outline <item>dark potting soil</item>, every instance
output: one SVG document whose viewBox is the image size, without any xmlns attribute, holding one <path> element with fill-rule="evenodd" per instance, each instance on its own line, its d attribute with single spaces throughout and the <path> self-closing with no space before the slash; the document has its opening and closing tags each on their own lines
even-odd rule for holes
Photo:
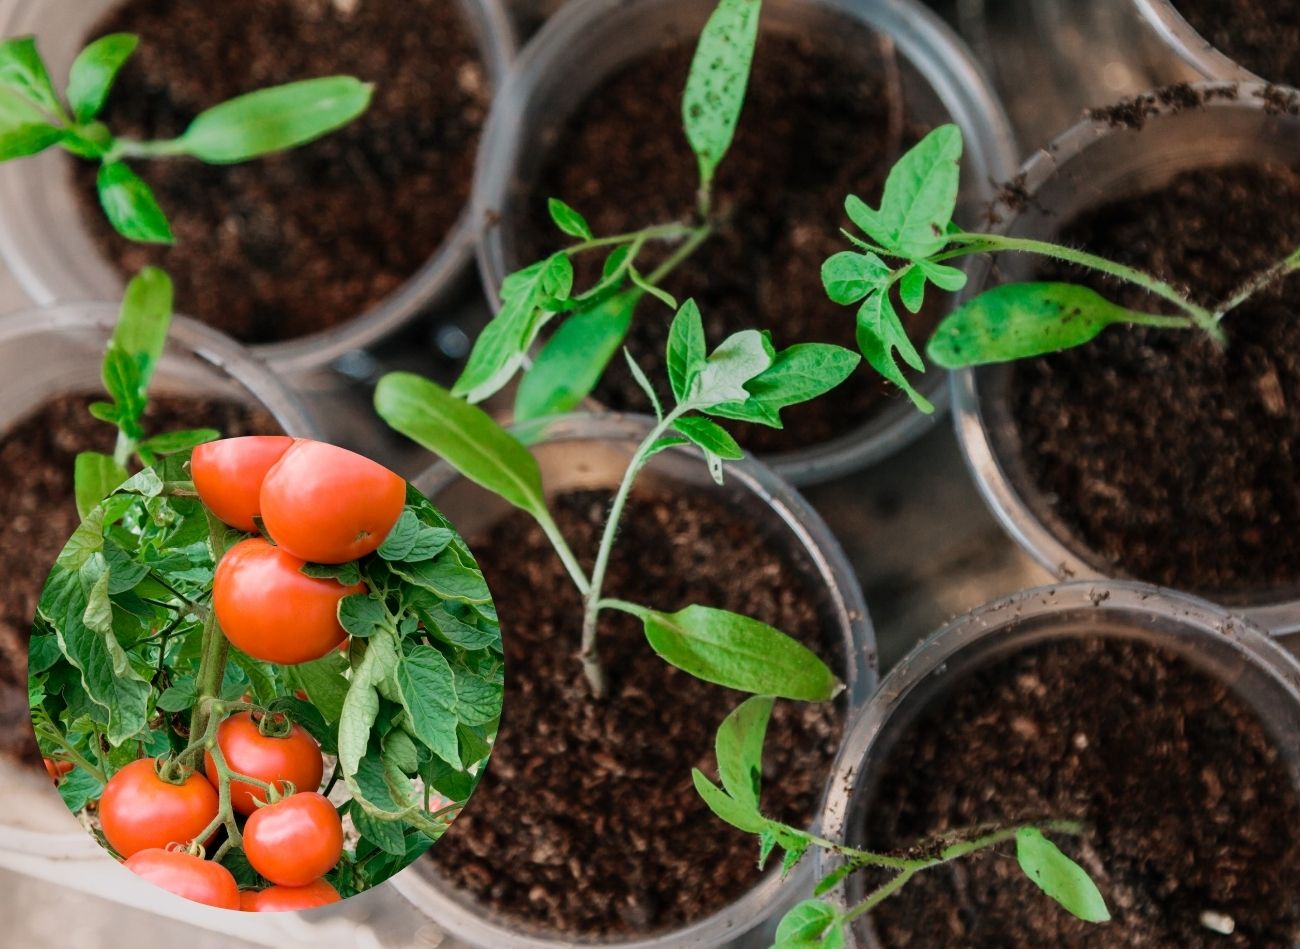
<svg viewBox="0 0 1300 949">
<path fill-rule="evenodd" d="M 1015 365 L 1011 398 L 1030 478 L 1043 489 L 1063 523 L 1118 572 L 1182 589 L 1217 595 L 1293 588 L 1300 581 L 1300 425 L 1300 278 L 1295 276 L 1226 316 L 1227 348 L 1219 349 L 1202 332 L 1109 328 L 1089 345 Z M 1184 288 L 1206 306 L 1227 298 L 1246 279 L 1300 245 L 1300 174 L 1288 167 L 1234 167 L 1185 173 L 1161 190 L 1100 208 L 1066 225 L 1062 240 L 1151 272 Z M 1039 277 L 1083 282 L 1128 308 L 1158 311 L 1163 307 L 1141 291 L 1066 267 L 1043 267 Z"/>
<path fill-rule="evenodd" d="M 1175 0 L 1175 6 L 1193 28 L 1210 44 L 1258 76 L 1270 81 L 1290 85 L 1300 84 L 1300 3 L 1295 0 Z"/>
<path fill-rule="evenodd" d="M 85 220 L 104 253 L 127 275 L 150 263 L 165 267 L 176 281 L 180 308 L 250 344 L 289 340 L 337 325 L 379 302 L 410 278 L 438 248 L 467 201 L 476 145 L 489 101 L 488 79 L 470 30 L 453 0 L 224 0 L 218 3 L 128 0 L 97 25 L 93 36 L 120 30 L 138 33 L 142 41 L 110 97 L 103 119 L 115 133 L 140 138 L 168 138 L 180 133 L 197 112 L 232 97 L 275 84 L 326 75 L 349 74 L 376 84 L 371 109 L 356 122 L 304 148 L 241 165 L 209 166 L 187 159 L 140 161 L 137 166 L 171 220 L 177 243 L 171 249 L 132 244 L 113 234 L 96 202 L 93 164 L 78 164 L 75 184 Z"/>
<path fill-rule="evenodd" d="M 870 846 L 899 849 L 977 824 L 1077 819 L 1090 826 L 1083 838 L 1054 835 L 1055 842 L 1093 876 L 1114 918 L 1104 925 L 1085 924 L 1058 907 L 1023 876 L 1014 859 L 1014 843 L 921 874 L 871 914 L 884 946 L 1026 949 L 1042 947 L 1238 947 L 1290 949 L 1300 937 L 1300 804 L 1287 770 L 1257 717 L 1223 685 L 1182 661 L 1136 642 L 1099 637 L 1033 647 L 976 672 L 908 727 L 891 753 L 867 819 Z M 1204 912 L 1229 917 L 1234 934 L 1215 933 L 1201 923 Z"/>
<path fill-rule="evenodd" d="M 456 885 L 524 927 L 572 935 L 645 934 L 705 917 L 755 885 L 757 841 L 716 821 L 691 786 L 692 766 L 715 776 L 713 745 L 716 727 L 744 696 L 697 680 L 659 660 L 648 646 L 638 622 L 619 613 L 605 612 L 598 642 L 611 690 L 605 701 L 593 701 L 576 657 L 580 629 L 581 603 L 558 559 L 533 520 L 518 514 L 472 543 L 500 609 L 508 672 L 504 717 L 492 760 L 472 803 L 428 856 Z M 842 648 L 828 644 L 812 596 L 782 550 L 729 511 L 700 496 L 633 496 L 606 579 L 609 594 L 671 611 L 696 602 L 750 614 L 804 640 L 834 667 L 843 668 Z M 840 705 L 779 702 L 773 715 L 765 753 L 765 812 L 799 824 L 813 818 L 842 726 Z M 583 562 L 592 563 L 609 500 L 606 491 L 562 495 L 554 507 L 557 522 Z"/>
<path fill-rule="evenodd" d="M 63 396 L 44 405 L 0 436 L 0 471 L 6 472 L 7 488 L 0 495 L 0 628 L 0 754 L 35 762 L 39 766 L 28 707 L 27 684 L 27 645 L 39 598 L 51 566 L 79 523 L 73 492 L 73 464 L 78 451 L 113 452 L 115 429 L 90 417 L 86 407 L 98 397 Z M 227 436 L 280 432 L 275 420 L 263 411 L 231 403 L 162 397 L 153 400 L 146 414 L 146 432 L 213 427 Z"/>
<path fill-rule="evenodd" d="M 715 206 L 724 223 L 696 253 L 661 284 L 680 301 L 693 297 L 701 307 L 710 348 L 730 333 L 747 328 L 770 329 L 778 349 L 800 342 L 831 342 L 856 351 L 855 310 L 829 301 L 820 280 L 821 262 L 847 245 L 837 228 L 846 224 L 843 201 L 851 192 L 876 205 L 891 163 L 927 130 L 896 112 L 902 102 L 881 68 L 883 57 L 876 35 L 846 19 L 837 43 L 760 33 L 745 105 L 733 143 L 715 178 Z M 680 103 L 694 44 L 679 41 L 665 45 L 626 67 L 598 88 L 560 132 L 527 199 L 529 217 L 518 246 L 530 261 L 555 251 L 564 242 L 546 213 L 546 198 L 559 196 L 585 214 L 598 234 L 611 234 L 690 217 L 695 206 L 698 171 L 682 130 Z M 906 398 L 865 366 L 840 387 L 813 403 L 786 410 L 784 431 L 745 425 L 737 430 L 742 445 L 754 451 L 784 451 L 820 443 L 852 429 L 880 410 L 886 398 Z M 656 386 L 666 389 L 665 349 L 672 313 L 649 298 L 639 305 L 627 345 Z M 594 396 L 616 410 L 648 411 L 648 402 L 621 358 L 616 358 Z M 914 339 L 925 340 L 940 316 L 941 296 L 933 293 L 919 317 L 898 309 Z M 600 257 L 593 252 L 580 261 L 579 284 L 586 287 L 599 276 Z M 666 255 L 666 249 L 655 248 L 642 269 Z"/>
</svg>

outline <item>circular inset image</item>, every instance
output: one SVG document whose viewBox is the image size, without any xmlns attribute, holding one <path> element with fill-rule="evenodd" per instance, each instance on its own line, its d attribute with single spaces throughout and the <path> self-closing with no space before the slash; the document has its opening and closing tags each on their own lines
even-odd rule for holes
<svg viewBox="0 0 1300 949">
<path fill-rule="evenodd" d="M 497 617 L 483 575 L 462 539 L 426 498 L 385 467 L 340 447 L 279 435 L 218 440 L 168 455 L 124 483 L 86 516 L 48 574 L 28 651 L 30 708 L 37 742 L 65 802 L 106 849 L 137 874 L 182 897 L 225 908 L 264 911 L 309 909 L 364 891 L 404 868 L 439 839 L 468 800 L 491 754 L 503 702 L 503 658 Z"/>
</svg>

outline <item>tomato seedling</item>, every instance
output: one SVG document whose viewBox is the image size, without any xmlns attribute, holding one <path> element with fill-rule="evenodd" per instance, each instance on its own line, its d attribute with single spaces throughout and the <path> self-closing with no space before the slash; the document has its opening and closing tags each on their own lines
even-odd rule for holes
<svg viewBox="0 0 1300 949">
<path fill-rule="evenodd" d="M 172 244 L 174 240 L 166 215 L 146 183 L 126 163 L 133 159 L 187 156 L 211 164 L 233 164 L 304 145 L 354 120 L 369 108 L 372 86 L 348 76 L 321 77 L 260 90 L 223 102 L 199 114 L 178 138 L 158 141 L 139 141 L 116 136 L 99 118 L 119 73 L 138 45 L 138 36 L 120 32 L 100 37 L 85 47 L 74 60 L 63 97 L 57 91 L 32 35 L 0 41 L 0 162 L 27 157 L 57 146 L 80 158 L 99 162 L 97 188 L 101 207 L 116 232 L 136 242 Z"/>
</svg>

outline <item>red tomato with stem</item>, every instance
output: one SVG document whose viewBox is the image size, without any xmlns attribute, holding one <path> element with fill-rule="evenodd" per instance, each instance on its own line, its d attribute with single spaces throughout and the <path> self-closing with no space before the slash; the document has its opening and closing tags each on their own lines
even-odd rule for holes
<svg viewBox="0 0 1300 949">
<path fill-rule="evenodd" d="M 406 499 L 406 484 L 400 476 L 368 458 L 339 447 L 315 441 L 299 440 L 279 459 L 263 481 L 260 498 L 263 523 L 276 544 L 306 561 L 325 564 L 344 563 L 370 554 L 381 545 L 401 515 Z"/>
<path fill-rule="evenodd" d="M 243 540 L 227 551 L 216 568 L 213 585 L 213 606 L 222 630 L 231 642 L 251 657 L 278 664 L 295 664 L 320 659 L 348 637 L 337 618 L 338 603 L 346 595 L 366 592 L 364 583 L 346 586 L 333 579 L 312 578 L 300 573 L 305 561 L 259 537 Z"/>
<path fill-rule="evenodd" d="M 324 879 L 317 879 L 303 886 L 291 887 L 275 885 L 251 894 L 251 898 L 246 901 L 241 900 L 241 908 L 247 911 L 262 912 L 303 911 L 340 901 L 341 897 L 332 885 Z"/>
<path fill-rule="evenodd" d="M 44 756 L 43 763 L 48 775 L 57 784 L 62 776 L 66 774 L 72 770 L 74 766 L 73 762 L 67 761 L 58 761 Z"/>
<path fill-rule="evenodd" d="M 193 772 L 179 784 L 173 784 L 158 776 L 154 759 L 144 758 L 126 765 L 109 779 L 101 796 L 99 810 L 103 833 L 113 850 L 126 859 L 146 849 L 164 848 L 169 844 L 187 845 L 199 835 L 218 814 L 218 794 L 202 775 Z"/>
<path fill-rule="evenodd" d="M 241 900 L 237 884 L 232 874 L 225 867 L 183 851 L 150 848 L 136 853 L 125 861 L 125 867 L 153 884 L 184 898 L 219 908 L 236 910 L 240 909 Z"/>
<path fill-rule="evenodd" d="M 253 518 L 260 515 L 259 499 L 263 480 L 270 469 L 292 445 L 294 440 L 288 436 L 246 436 L 224 439 L 199 445 L 192 452 L 190 463 L 191 475 L 201 501 L 219 519 L 230 526 L 245 531 L 257 531 Z"/>
<path fill-rule="evenodd" d="M 342 854 L 343 836 L 341 820 L 333 805 L 322 794 L 312 792 L 295 794 L 259 809 L 248 817 L 243 833 L 244 853 L 253 869 L 275 884 L 292 887 L 306 886 L 336 866 Z"/>
<path fill-rule="evenodd" d="M 319 789 L 323 774 L 323 759 L 317 741 L 298 724 L 292 725 L 287 735 L 280 737 L 263 735 L 251 712 L 233 714 L 218 726 L 217 741 L 228 766 L 232 771 L 270 783 L 277 783 L 282 793 L 286 790 L 281 782 L 290 781 L 297 791 L 315 791 Z M 230 787 L 232 805 L 237 813 L 251 815 L 256 809 L 254 797 L 265 801 L 266 793 L 252 784 L 232 780 Z M 214 788 L 218 787 L 218 774 L 215 761 L 210 752 L 205 752 L 205 771 Z"/>
</svg>

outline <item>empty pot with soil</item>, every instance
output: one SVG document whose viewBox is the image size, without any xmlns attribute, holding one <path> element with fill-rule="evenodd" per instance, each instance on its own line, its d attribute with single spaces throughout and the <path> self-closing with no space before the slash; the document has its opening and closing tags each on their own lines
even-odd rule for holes
<svg viewBox="0 0 1300 949">
<path fill-rule="evenodd" d="M 1300 4 L 1294 0 L 1133 0 L 1134 5 L 1149 25 L 1183 60 L 1207 79 L 1224 80 L 1264 81 L 1293 86 L 1300 85 Z"/>
<path fill-rule="evenodd" d="M 1227 344 L 1219 347 L 1206 333 L 1131 326 L 1109 328 L 1088 344 L 1051 355 L 954 373 L 955 420 L 962 446 L 986 500 L 1012 536 L 1057 577 L 1125 576 L 1206 595 L 1276 631 L 1300 628 L 1300 446 L 1300 282 L 1294 274 L 1230 312 L 1222 322 Z M 997 230 L 1015 237 L 1054 239 L 1157 275 L 1211 309 L 1251 277 L 1300 247 L 1300 126 L 1289 91 L 1249 85 L 1176 87 L 1094 114 L 1030 160 L 1009 196 L 1014 204 Z M 968 287 L 972 295 L 1001 281 L 1058 280 L 1081 283 L 1129 309 L 1162 313 L 1161 304 L 1138 289 L 1071 268 L 1003 255 Z"/>
<path fill-rule="evenodd" d="M 827 300 L 819 278 L 822 261 L 837 248 L 846 193 L 876 200 L 892 162 L 932 126 L 954 120 L 967 134 L 962 214 L 968 222 L 980 214 L 988 181 L 1009 169 L 1014 151 L 1005 116 L 970 54 L 937 17 L 916 3 L 772 0 L 764 4 L 746 98 L 733 142 L 714 182 L 714 232 L 660 284 L 678 299 L 694 298 L 707 316 L 706 335 L 714 339 L 748 326 L 771 330 L 778 347 L 809 340 L 856 347 L 854 317 Z M 697 164 L 683 133 L 681 101 L 696 39 L 714 5 L 686 0 L 578 0 L 565 6 L 530 43 L 495 103 L 482 144 L 475 183 L 474 220 L 483 230 L 478 262 L 486 291 L 495 302 L 503 276 L 562 247 L 563 240 L 548 217 L 547 198 L 560 198 L 581 212 L 602 236 L 687 219 L 696 211 Z M 904 399 L 865 367 L 846 384 L 813 405 L 792 409 L 784 430 L 754 429 L 740 439 L 796 484 L 826 479 L 883 458 L 928 427 Z M 626 344 L 651 378 L 660 377 L 670 313 L 647 298 L 637 309 Z M 644 396 L 621 359 L 614 359 L 593 396 L 598 403 L 618 411 L 649 411 Z M 942 317 L 946 304 L 937 294 L 915 325 L 926 331 Z M 647 266 L 664 260 L 677 246 L 665 243 L 646 247 Z M 923 377 L 927 393 L 944 393 L 941 372 Z"/>
<path fill-rule="evenodd" d="M 508 672 L 504 717 L 490 768 L 466 812 L 431 853 L 393 882 L 438 925 L 473 946 L 495 949 L 583 944 L 652 947 L 768 945 L 755 930 L 796 898 L 811 868 L 799 868 L 786 879 L 757 871 L 753 841 L 715 821 L 691 784 L 691 768 L 709 766 L 716 727 L 735 705 L 737 693 L 701 681 L 665 663 L 649 648 L 637 622 L 620 614 L 603 613 L 599 634 L 608 687 L 606 699 L 593 699 L 577 657 L 582 607 L 556 554 L 529 517 L 439 464 L 415 482 L 467 536 L 491 586 L 502 621 Z M 874 687 L 876 662 L 873 632 L 852 571 L 825 524 L 788 485 L 753 460 L 728 465 L 725 486 L 714 485 L 697 453 L 674 448 L 653 456 L 632 495 L 606 579 L 606 591 L 665 611 L 697 603 L 743 612 L 799 638 L 825 660 L 847 688 L 830 704 L 777 703 L 765 805 L 794 822 L 808 823 L 817 811 L 839 737 Z M 638 417 L 572 415 L 547 423 L 532 446 L 556 520 L 580 559 L 589 567 L 611 495 L 652 421 Z"/>
<path fill-rule="evenodd" d="M 0 318 L 0 464 L 6 472 L 7 488 L 0 498 L 0 575 L 6 579 L 0 609 L 0 775 L 5 795 L 48 791 L 48 780 L 36 750 L 28 706 L 27 643 L 36 608 L 49 569 L 79 523 L 73 490 L 73 463 L 78 451 L 113 452 L 115 427 L 90 417 L 86 405 L 102 396 L 101 367 L 104 351 L 119 316 L 116 305 L 78 304 L 31 310 Z M 314 420 L 274 373 L 232 340 L 188 318 L 175 317 L 151 387 L 151 404 L 144 421 L 150 434 L 200 427 L 216 428 L 226 435 L 282 432 L 299 437 L 320 437 Z M 72 853 L 99 854 L 99 847 L 74 823 L 67 834 L 67 809 L 48 825 L 14 825 L 24 810 L 18 808 L 0 830 L 0 848 L 59 855 Z"/>
<path fill-rule="evenodd" d="M 855 924 L 849 944 L 862 947 L 1219 946 L 1292 947 L 1300 936 L 1300 665 L 1262 630 L 1199 599 L 1132 582 L 1073 583 L 1020 593 L 957 619 L 922 643 L 888 675 L 842 745 L 821 827 L 825 837 L 859 847 L 893 851 L 941 838 L 958 827 L 1056 819 L 1081 821 L 1083 832 L 1056 841 L 1097 883 L 1113 918 L 1097 926 L 1077 920 L 1046 897 L 1022 874 L 1008 845 L 922 872 Z M 843 909 L 886 880 L 858 873 L 835 891 L 833 901 Z M 819 856 L 823 874 L 835 864 Z"/>
<path fill-rule="evenodd" d="M 167 268 L 177 283 L 178 298 L 194 316 L 247 344 L 279 370 L 311 370 L 398 329 L 444 297 L 471 258 L 471 238 L 466 214 L 475 150 L 493 90 L 503 78 L 515 46 L 510 22 L 499 0 L 244 0 L 212 4 L 127 0 L 0 0 L 0 36 L 35 34 L 53 75 L 64 75 L 86 41 L 111 30 L 138 33 L 142 41 L 109 96 L 103 119 L 117 134 L 148 138 L 176 136 L 199 111 L 235 95 L 276 84 L 324 75 L 351 74 L 376 85 L 370 108 L 359 120 L 306 147 L 241 165 L 208 166 L 186 159 L 162 159 L 137 166 L 169 217 L 178 242 L 169 248 L 128 243 L 110 230 L 95 202 L 95 164 L 75 160 L 58 150 L 0 167 L 0 256 L 35 301 L 117 298 L 127 277 L 149 262 Z"/>
</svg>

